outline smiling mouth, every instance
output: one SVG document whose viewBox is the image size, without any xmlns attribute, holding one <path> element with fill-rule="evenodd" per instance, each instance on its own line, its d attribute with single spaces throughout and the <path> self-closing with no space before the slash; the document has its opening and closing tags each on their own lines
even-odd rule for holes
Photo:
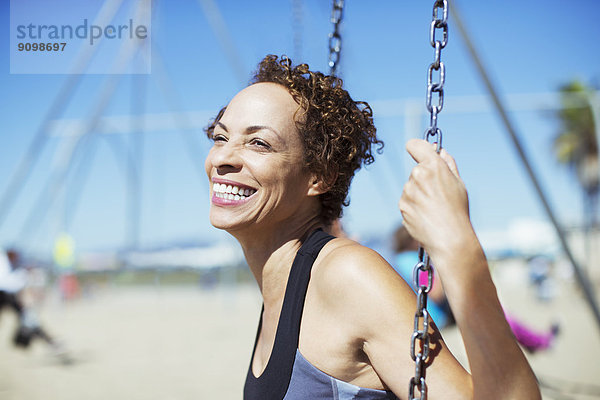
<svg viewBox="0 0 600 400">
<path fill-rule="evenodd" d="M 239 186 L 217 183 L 213 183 L 213 192 L 216 197 L 228 200 L 243 200 L 249 197 L 257 191 L 255 189 L 238 187 Z"/>
</svg>

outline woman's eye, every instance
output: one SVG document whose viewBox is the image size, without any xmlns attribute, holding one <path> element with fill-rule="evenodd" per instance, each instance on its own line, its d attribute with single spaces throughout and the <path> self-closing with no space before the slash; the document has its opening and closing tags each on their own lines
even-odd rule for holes
<svg viewBox="0 0 600 400">
<path fill-rule="evenodd" d="M 212 137 L 213 142 L 220 142 L 227 141 L 227 139 L 224 135 L 220 134 L 213 134 Z"/>
<path fill-rule="evenodd" d="M 254 145 L 258 146 L 265 149 L 269 149 L 271 148 L 269 144 L 266 142 L 264 140 L 255 138 L 256 139 L 253 139 L 251 143 Z"/>
</svg>

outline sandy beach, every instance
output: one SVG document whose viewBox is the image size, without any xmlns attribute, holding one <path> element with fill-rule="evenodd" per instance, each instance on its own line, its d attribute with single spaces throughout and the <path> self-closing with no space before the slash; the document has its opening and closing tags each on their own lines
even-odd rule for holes
<svg viewBox="0 0 600 400">
<path fill-rule="evenodd" d="M 211 289 L 196 287 L 105 287 L 86 297 L 65 304 L 52 295 L 40 311 L 40 318 L 46 327 L 68 346 L 76 361 L 70 365 L 62 365 L 43 343 L 37 343 L 25 351 L 14 347 L 11 342 L 16 322 L 13 314 L 6 310 L 0 318 L 0 400 L 87 400 L 126 399 L 155 400 L 240 399 L 261 304 L 259 294 L 254 284 L 244 284 L 239 286 L 218 285 Z M 560 335 L 551 349 L 528 356 L 537 375 L 544 384 L 544 399 L 587 399 L 600 398 L 600 331 L 572 278 L 557 278 L 552 301 L 540 301 L 528 282 L 524 264 L 518 261 L 502 263 L 494 268 L 494 276 L 503 305 L 509 313 L 531 326 L 544 330 L 554 321 L 560 324 Z M 466 361 L 457 329 L 451 328 L 443 331 L 444 338 L 461 362 Z M 595 395 L 581 391 L 595 391 Z"/>
</svg>

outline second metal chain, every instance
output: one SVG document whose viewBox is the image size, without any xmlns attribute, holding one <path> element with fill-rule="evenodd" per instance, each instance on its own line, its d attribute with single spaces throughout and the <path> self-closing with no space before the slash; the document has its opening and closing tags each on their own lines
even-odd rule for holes
<svg viewBox="0 0 600 400">
<path fill-rule="evenodd" d="M 411 338 L 410 354 L 415 364 L 415 374 L 409 381 L 409 399 L 414 400 L 418 399 L 427 400 L 427 388 L 425 376 L 426 361 L 429 355 L 430 348 L 429 325 L 429 314 L 427 310 L 427 299 L 433 283 L 433 271 L 430 259 L 424 248 L 419 247 L 419 259 L 413 271 L 413 284 L 417 293 L 417 305 L 414 320 L 414 329 Z M 440 152 L 442 145 L 442 131 L 437 125 L 437 118 L 443 107 L 444 96 L 445 68 L 444 64 L 441 60 L 442 49 L 446 46 L 448 38 L 448 5 L 447 0 L 435 0 L 433 8 L 433 15 L 430 27 L 430 43 L 434 50 L 434 61 L 428 66 L 426 106 L 430 114 L 430 123 L 424 134 L 424 139 L 436 144 L 436 152 Z M 437 93 L 437 105 L 432 105 L 434 93 Z M 421 282 L 421 273 L 426 274 L 426 282 Z M 437 32 L 441 33 L 441 39 L 435 36 Z M 421 397 L 414 397 L 418 392 Z"/>
<path fill-rule="evenodd" d="M 337 68 L 339 63 L 342 44 L 342 40 L 340 32 L 340 27 L 343 16 L 344 0 L 333 0 L 333 5 L 331 17 L 331 21 L 333 24 L 333 31 L 329 35 L 329 58 L 328 63 L 330 70 L 330 75 L 336 75 Z"/>
</svg>

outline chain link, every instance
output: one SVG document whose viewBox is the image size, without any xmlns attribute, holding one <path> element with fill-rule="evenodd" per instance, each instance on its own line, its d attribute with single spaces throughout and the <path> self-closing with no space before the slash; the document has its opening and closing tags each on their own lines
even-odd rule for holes
<svg viewBox="0 0 600 400">
<path fill-rule="evenodd" d="M 293 30 L 293 37 L 294 59 L 297 60 L 303 60 L 302 52 L 303 42 L 302 38 L 303 34 L 303 0 L 293 0 L 292 12 L 293 20 L 292 18 Z"/>
<path fill-rule="evenodd" d="M 417 303 L 410 349 L 411 357 L 415 363 L 415 374 L 409 381 L 409 400 L 427 400 L 427 388 L 425 376 L 426 361 L 429 356 L 430 349 L 429 322 L 429 314 L 427 310 L 427 299 L 433 283 L 433 271 L 430 259 L 424 248 L 419 247 L 419 259 L 413 270 L 413 282 L 417 295 Z M 430 27 L 430 43 L 434 50 L 434 61 L 428 66 L 426 105 L 427 110 L 430 114 L 430 123 L 424 134 L 424 139 L 432 143 L 436 143 L 436 150 L 439 154 L 442 144 L 442 130 L 437 126 L 438 114 L 442 111 L 444 99 L 445 65 L 441 60 L 442 49 L 447 45 L 448 37 L 448 0 L 435 0 L 433 7 L 433 15 Z M 426 274 L 426 284 L 421 284 L 421 273 Z M 434 93 L 437 93 L 437 105 L 433 105 L 434 99 Z M 441 29 L 441 37 L 436 35 Z M 415 397 L 418 392 L 419 397 Z"/>
<path fill-rule="evenodd" d="M 342 40 L 340 32 L 340 27 L 343 16 L 344 0 L 333 0 L 333 7 L 331 17 L 331 21 L 333 24 L 333 31 L 329 35 L 329 59 L 328 63 L 330 70 L 330 75 L 335 75 L 338 67 L 342 45 Z"/>
</svg>

